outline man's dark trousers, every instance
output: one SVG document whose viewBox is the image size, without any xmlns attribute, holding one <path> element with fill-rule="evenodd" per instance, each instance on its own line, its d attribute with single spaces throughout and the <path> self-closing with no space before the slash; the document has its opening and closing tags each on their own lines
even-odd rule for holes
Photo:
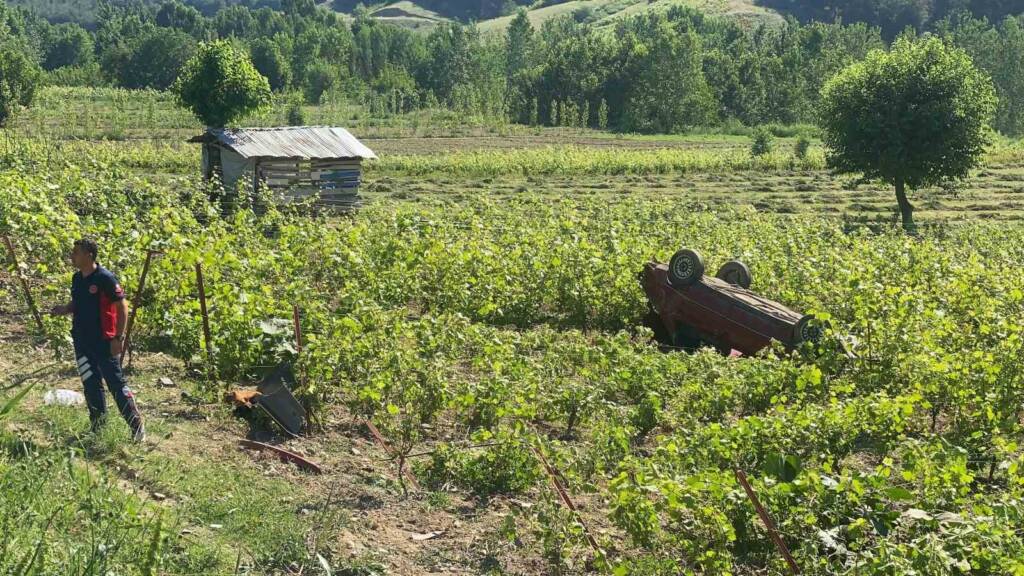
<svg viewBox="0 0 1024 576">
<path fill-rule="evenodd" d="M 100 425 L 106 414 L 106 400 L 102 382 L 105 381 L 117 404 L 119 411 L 134 433 L 142 421 L 132 392 L 125 383 L 118 357 L 112 355 L 109 341 L 99 339 L 92 342 L 85 342 L 76 337 L 74 344 L 77 367 L 83 383 L 86 400 L 93 429 Z"/>
</svg>

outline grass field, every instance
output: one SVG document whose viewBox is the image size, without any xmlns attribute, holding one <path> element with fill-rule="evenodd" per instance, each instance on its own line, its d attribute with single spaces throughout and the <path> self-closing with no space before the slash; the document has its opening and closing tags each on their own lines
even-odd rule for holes
<svg viewBox="0 0 1024 576">
<path fill-rule="evenodd" d="M 121 420 L 90 436 L 84 407 L 45 406 L 45 390 L 81 387 L 68 349 L 67 320 L 47 318 L 42 333 L 33 327 L 11 267 L 0 270 L 0 574 L 661 574 L 780 575 L 788 572 L 733 473 L 744 469 L 805 574 L 1020 574 L 1024 569 L 1024 470 L 1021 395 L 1024 384 L 1024 294 L 1017 271 L 1024 252 L 1024 147 L 1002 140 L 988 151 L 984 167 L 959 187 L 915 192 L 921 235 L 909 238 L 895 224 L 893 193 L 883 185 L 828 173 L 820 145 L 797 160 L 791 138 L 778 138 L 772 155 L 753 160 L 747 136 L 703 134 L 651 137 L 441 121 L 442 115 L 372 119 L 346 103 L 308 109 L 309 116 L 348 127 L 381 156 L 365 170 L 365 209 L 345 219 L 245 207 L 223 216 L 198 181 L 198 148 L 183 141 L 200 129 L 162 94 L 47 89 L 44 110 L 30 110 L 0 141 L 0 227 L 14 239 L 28 284 L 43 309 L 67 297 L 66 246 L 82 233 L 100 238 L 103 259 L 133 295 L 146 248 L 158 247 L 129 376 L 149 425 L 150 443 L 132 446 Z M 682 244 L 700 249 L 711 267 L 736 256 L 751 265 L 757 292 L 829 320 L 852 360 L 829 338 L 821 349 L 737 358 L 659 350 L 641 325 L 647 308 L 635 274 L 650 257 L 665 260 Z M 299 391 L 317 417 L 313 434 L 289 440 L 259 414 L 236 413 L 220 399 L 224 388 L 251 384 L 281 359 L 296 361 L 302 376 Z M 324 467 L 319 477 L 237 444 L 242 437 L 292 448 Z M 199 262 L 206 277 L 215 350 L 210 363 L 202 342 L 193 266 Z M 579 511 L 573 514 L 559 503 L 537 453 L 554 465 Z M 292 347 L 292 304 L 301 306 L 302 353 Z M 20 405 L 4 413 L 5 402 L 29 387 Z M 378 426 L 389 448 L 376 441 L 365 420 Z M 279 110 L 252 122 L 279 123 Z"/>
</svg>

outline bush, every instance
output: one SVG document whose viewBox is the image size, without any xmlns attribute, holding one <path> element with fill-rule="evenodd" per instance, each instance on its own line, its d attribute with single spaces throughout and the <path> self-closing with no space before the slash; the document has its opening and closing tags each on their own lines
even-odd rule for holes
<svg viewBox="0 0 1024 576">
<path fill-rule="evenodd" d="M 755 130 L 752 140 L 751 154 L 756 157 L 767 155 L 772 152 L 774 145 L 774 136 L 767 128 L 760 127 Z"/>
<path fill-rule="evenodd" d="M 500 437 L 496 445 L 483 450 L 461 452 L 454 447 L 442 445 L 434 453 L 429 463 L 421 467 L 418 474 L 420 479 L 432 489 L 440 489 L 451 484 L 467 489 L 478 497 L 487 497 L 499 494 L 516 494 L 524 492 L 541 477 L 541 470 L 529 449 L 511 437 Z"/>
<path fill-rule="evenodd" d="M 98 63 L 93 62 L 85 66 L 65 67 L 46 72 L 44 76 L 44 83 L 51 86 L 58 86 L 67 87 L 71 86 L 86 87 L 101 87 L 109 84 L 105 78 Z"/>
<path fill-rule="evenodd" d="M 810 147 L 810 139 L 805 135 L 800 135 L 796 141 L 794 148 L 794 156 L 798 159 L 802 160 L 806 158 Z"/>
<path fill-rule="evenodd" d="M 287 110 L 287 121 L 289 125 L 296 126 L 306 125 L 306 123 L 301 101 L 293 100 L 290 104 Z"/>
</svg>

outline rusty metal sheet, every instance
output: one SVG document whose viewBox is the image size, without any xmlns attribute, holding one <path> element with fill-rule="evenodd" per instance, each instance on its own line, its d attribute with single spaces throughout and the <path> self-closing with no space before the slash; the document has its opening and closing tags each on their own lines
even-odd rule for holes
<svg viewBox="0 0 1024 576">
<path fill-rule="evenodd" d="M 280 447 L 246 439 L 241 439 L 238 441 L 240 446 L 274 453 L 283 461 L 293 463 L 301 469 L 319 474 L 323 472 L 322 468 L 316 463 L 311 461 L 300 455 Z"/>
<path fill-rule="evenodd" d="M 203 141 L 209 138 L 234 151 L 244 158 L 355 159 L 377 159 L 376 155 L 344 128 L 325 126 L 305 127 L 239 128 L 210 129 L 207 134 L 191 141 Z"/>
</svg>

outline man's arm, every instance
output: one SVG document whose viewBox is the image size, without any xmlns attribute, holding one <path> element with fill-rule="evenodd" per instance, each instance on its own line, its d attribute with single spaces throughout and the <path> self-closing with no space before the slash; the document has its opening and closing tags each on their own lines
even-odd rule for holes
<svg viewBox="0 0 1024 576">
<path fill-rule="evenodd" d="M 121 299 L 115 303 L 117 317 L 116 322 L 115 340 L 123 340 L 125 336 L 125 331 L 127 322 L 128 310 L 127 299 Z"/>
<path fill-rule="evenodd" d="M 116 316 L 117 314 L 115 336 L 110 342 L 111 352 L 111 356 L 115 357 L 119 357 L 122 353 L 124 349 L 125 337 L 125 329 L 127 321 L 127 300 L 123 298 L 115 302 Z"/>
<path fill-rule="evenodd" d="M 106 292 L 108 297 L 112 299 L 116 313 L 115 332 L 114 336 L 110 343 L 112 356 L 119 357 L 123 350 L 128 312 L 127 301 L 124 296 L 124 292 L 119 283 L 113 278 L 109 278 L 108 285 L 104 285 L 103 288 Z"/>
</svg>

